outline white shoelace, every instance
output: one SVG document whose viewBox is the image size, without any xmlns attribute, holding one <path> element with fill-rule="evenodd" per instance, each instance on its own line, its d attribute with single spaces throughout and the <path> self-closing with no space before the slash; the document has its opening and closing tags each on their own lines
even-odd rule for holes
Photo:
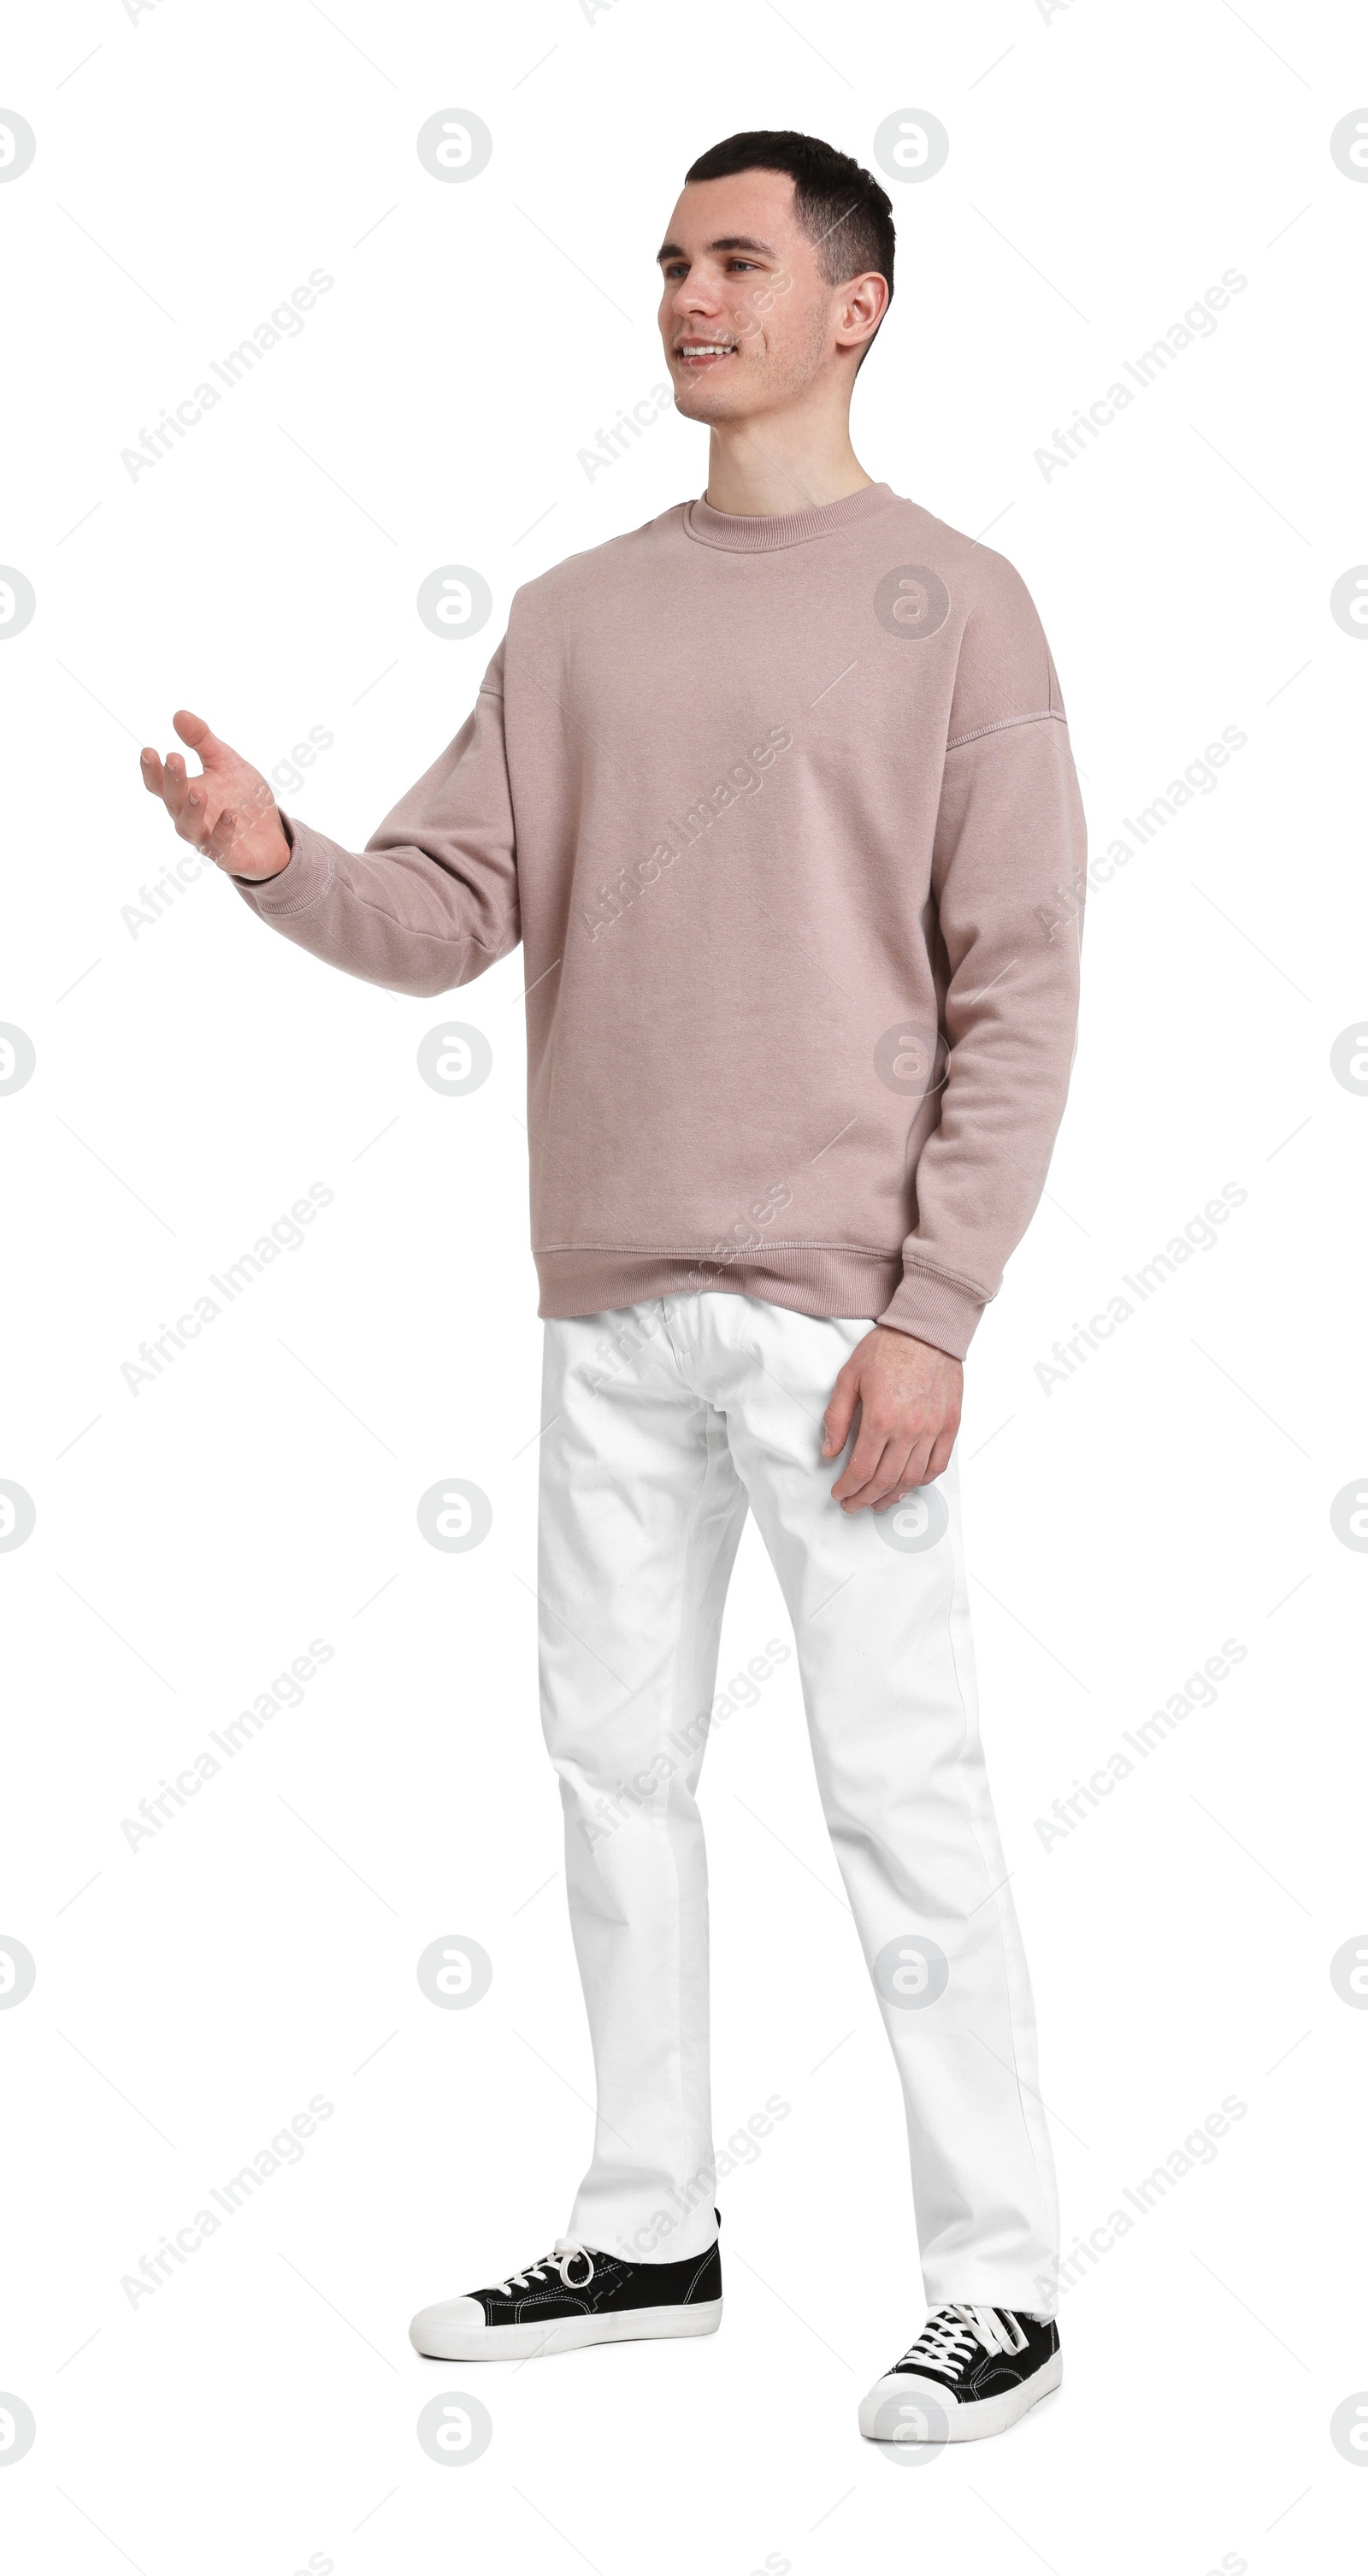
<svg viewBox="0 0 1368 2576">
<path fill-rule="evenodd" d="M 511 2275 L 503 2282 L 495 2286 L 498 2295 L 510 2295 L 515 2287 L 521 2288 L 546 2278 L 553 2272 L 558 2272 L 563 2285 L 568 2289 L 584 2289 L 596 2275 L 592 2256 L 586 2247 L 573 2240 L 557 2240 L 552 2252 L 524 2272 Z M 571 2281 L 568 2266 L 575 2257 L 582 2257 L 589 2266 L 583 2278 Z"/>
<path fill-rule="evenodd" d="M 977 2346 L 986 2352 L 1018 2353 L 1026 2348 L 1028 2338 L 1011 2313 L 973 2305 L 951 2305 L 938 2310 L 930 2319 L 904 2358 L 903 2366 L 920 2361 L 945 2373 L 947 2377 L 958 2377 Z"/>
</svg>

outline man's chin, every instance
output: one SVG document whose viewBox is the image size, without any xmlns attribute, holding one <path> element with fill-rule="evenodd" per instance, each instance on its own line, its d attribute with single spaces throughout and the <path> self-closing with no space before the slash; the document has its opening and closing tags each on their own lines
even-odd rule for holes
<svg viewBox="0 0 1368 2576">
<path fill-rule="evenodd" d="M 683 381 L 675 380 L 675 408 L 682 417 L 709 423 L 742 417 L 746 407 L 739 388 L 702 378 L 686 377 Z"/>
</svg>

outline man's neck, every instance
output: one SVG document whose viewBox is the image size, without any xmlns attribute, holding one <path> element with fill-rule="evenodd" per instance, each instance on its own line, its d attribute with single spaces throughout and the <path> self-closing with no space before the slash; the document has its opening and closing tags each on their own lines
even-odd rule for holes
<svg viewBox="0 0 1368 2576">
<path fill-rule="evenodd" d="M 765 415 L 752 422 L 722 423 L 711 428 L 708 480 L 704 497 L 716 510 L 733 515 L 777 516 L 830 503 L 870 486 L 874 479 L 865 472 L 851 446 L 845 412 L 839 417 L 818 425 Z"/>
</svg>

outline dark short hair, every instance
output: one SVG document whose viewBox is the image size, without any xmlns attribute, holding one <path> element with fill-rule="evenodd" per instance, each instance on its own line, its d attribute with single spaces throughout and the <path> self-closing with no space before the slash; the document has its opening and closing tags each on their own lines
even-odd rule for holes
<svg viewBox="0 0 1368 2576">
<path fill-rule="evenodd" d="M 794 210 L 801 227 L 818 250 L 820 273 L 830 285 L 871 270 L 886 278 L 891 303 L 894 286 L 895 231 L 890 197 L 866 169 L 819 138 L 786 130 L 741 132 L 710 148 L 685 173 L 685 184 L 737 175 L 752 169 L 773 170 L 790 176 L 794 183 Z"/>
</svg>

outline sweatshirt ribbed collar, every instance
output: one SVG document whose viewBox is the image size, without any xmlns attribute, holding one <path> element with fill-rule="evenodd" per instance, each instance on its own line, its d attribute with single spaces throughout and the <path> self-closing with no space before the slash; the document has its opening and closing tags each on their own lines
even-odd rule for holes
<svg viewBox="0 0 1368 2576">
<path fill-rule="evenodd" d="M 833 502 L 780 515 L 745 515 L 720 512 L 700 497 L 684 505 L 683 524 L 686 533 L 699 542 L 725 550 L 753 552 L 795 545 L 845 529 L 873 517 L 896 497 L 887 482 L 877 482 Z"/>
</svg>

